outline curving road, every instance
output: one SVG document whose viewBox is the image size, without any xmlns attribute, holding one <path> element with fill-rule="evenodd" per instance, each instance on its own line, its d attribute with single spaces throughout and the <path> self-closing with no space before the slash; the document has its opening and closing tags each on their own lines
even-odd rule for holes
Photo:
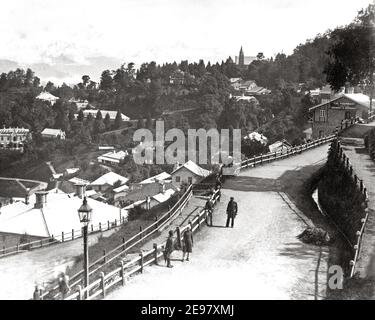
<svg viewBox="0 0 375 320">
<path fill-rule="evenodd" d="M 214 214 L 214 227 L 204 229 L 195 235 L 194 251 L 190 262 L 174 261 L 174 269 L 168 269 L 164 265 L 145 268 L 144 273 L 133 277 L 128 281 L 126 287 L 119 289 L 108 295 L 106 299 L 321 299 L 326 297 L 326 289 L 328 257 L 328 248 L 304 244 L 297 240 L 296 236 L 303 231 L 307 224 L 313 223 L 301 213 L 283 192 L 283 188 L 278 179 L 286 172 L 314 164 L 324 164 L 329 146 L 325 145 L 297 156 L 243 172 L 237 177 L 229 181 L 224 185 L 222 201 L 217 207 Z M 225 210 L 227 201 L 233 195 L 239 206 L 239 212 L 234 229 L 223 228 L 226 218 Z M 181 252 L 175 252 L 174 258 L 181 259 Z"/>
</svg>

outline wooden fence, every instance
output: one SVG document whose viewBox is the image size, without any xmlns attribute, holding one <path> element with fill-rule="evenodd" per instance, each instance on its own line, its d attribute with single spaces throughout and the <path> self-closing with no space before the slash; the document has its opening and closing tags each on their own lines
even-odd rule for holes
<svg viewBox="0 0 375 320">
<path fill-rule="evenodd" d="M 361 228 L 356 232 L 357 240 L 353 247 L 354 251 L 354 258 L 350 262 L 351 268 L 350 277 L 353 277 L 355 275 L 357 263 L 358 261 L 361 249 L 363 236 L 368 218 L 369 213 L 368 204 L 369 199 L 366 186 L 364 185 L 363 180 L 361 180 L 355 172 L 349 158 L 345 154 L 339 142 L 333 140 L 331 148 L 335 154 L 338 162 L 345 170 L 352 179 L 352 181 L 358 192 L 362 194 L 364 198 L 365 216 L 361 220 Z"/>
<path fill-rule="evenodd" d="M 124 286 L 126 286 L 127 278 L 137 273 L 142 273 L 146 266 L 154 264 L 158 264 L 159 259 L 163 256 L 163 252 L 165 247 L 165 242 L 161 244 L 154 244 L 152 250 L 145 252 L 140 252 L 139 256 L 126 263 L 120 261 L 118 267 L 112 271 L 106 274 L 101 271 L 100 278 L 89 284 L 86 288 L 82 288 L 79 284 L 76 291 L 64 300 L 90 300 L 101 297 L 101 298 L 105 298 L 110 289 L 115 287 L 115 285 L 120 283 Z M 191 229 L 194 233 L 200 229 L 202 224 L 206 222 L 208 212 L 203 209 L 191 219 L 187 225 L 181 228 L 177 227 L 175 231 L 177 241 L 182 241 L 184 232 L 189 225 Z M 212 195 L 212 199 L 215 205 L 219 196 L 217 192 Z"/>
<path fill-rule="evenodd" d="M 142 272 L 144 267 L 157 262 L 163 254 L 162 250 L 165 244 L 154 244 L 153 250 L 143 253 L 131 261 L 124 264 L 122 261 L 123 256 L 141 242 L 148 238 L 156 232 L 160 230 L 181 213 L 186 204 L 190 199 L 193 193 L 193 185 L 191 184 L 185 193 L 172 209 L 171 209 L 158 220 L 126 241 L 121 244 L 90 264 L 89 271 L 89 276 L 99 272 L 103 267 L 113 263 L 115 259 L 119 259 L 120 266 L 116 269 L 107 274 L 100 272 L 100 279 L 96 279 L 86 288 L 81 288 L 83 270 L 75 275 L 71 279 L 71 287 L 76 287 L 79 289 L 65 300 L 84 299 L 93 299 L 100 296 L 105 297 L 107 291 L 116 284 L 120 282 L 124 285 L 126 284 L 126 278 L 138 272 Z M 293 147 L 283 152 L 270 153 L 243 160 L 240 165 L 239 170 L 250 168 L 260 165 L 292 156 L 311 149 L 331 141 L 335 139 L 336 135 L 331 135 L 297 146 Z M 189 223 L 193 231 L 198 230 L 207 217 L 207 212 L 202 209 Z M 43 293 L 42 298 L 49 296 L 52 291 L 56 291 L 59 288 L 55 287 L 51 291 Z M 186 226 L 180 230 L 174 231 L 180 235 L 186 230 Z M 217 192 L 213 194 L 214 204 L 217 200 Z M 209 186 L 200 186 L 202 189 L 209 190 Z M 55 293 L 54 298 L 57 298 L 59 294 Z"/>
<path fill-rule="evenodd" d="M 122 243 L 108 252 L 104 252 L 103 256 L 92 262 L 90 262 L 89 269 L 89 277 L 92 277 L 105 267 L 111 264 L 117 259 L 121 259 L 131 250 L 136 246 L 152 236 L 169 225 L 170 222 L 182 213 L 182 211 L 188 203 L 192 196 L 192 185 L 190 185 L 181 197 L 171 209 L 169 210 L 147 227 L 143 229 L 141 228 L 139 232 L 132 237 L 126 240 L 124 238 Z M 73 287 L 81 284 L 83 279 L 82 277 L 84 272 L 82 269 L 81 271 L 71 277 L 70 282 L 71 287 Z M 59 295 L 58 286 L 56 286 L 42 294 L 42 298 L 57 298 Z"/>
<path fill-rule="evenodd" d="M 330 142 L 335 139 L 336 135 L 333 134 L 319 139 L 314 140 L 310 142 L 293 147 L 286 150 L 272 153 L 263 154 L 256 156 L 252 158 L 246 159 L 241 162 L 240 170 L 248 168 L 256 167 L 257 165 L 261 165 L 292 156 L 311 149 L 326 143 Z"/>
<path fill-rule="evenodd" d="M 75 230 L 73 229 L 68 232 L 62 232 L 58 235 L 52 235 L 51 237 L 29 242 L 17 244 L 16 246 L 8 247 L 3 247 L 0 251 L 0 258 L 19 253 L 32 250 L 39 249 L 45 247 L 70 241 L 75 240 L 82 237 L 82 229 Z M 95 233 L 102 232 L 116 228 L 127 222 L 127 217 L 121 215 L 121 212 L 119 215 L 119 220 L 115 219 L 114 221 L 108 221 L 105 223 L 100 223 L 97 225 L 90 225 L 88 231 L 90 235 Z"/>
</svg>

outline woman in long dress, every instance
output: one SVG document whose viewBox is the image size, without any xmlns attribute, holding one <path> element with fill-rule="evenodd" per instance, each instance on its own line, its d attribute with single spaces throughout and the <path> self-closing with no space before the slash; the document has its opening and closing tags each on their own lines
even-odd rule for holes
<svg viewBox="0 0 375 320">
<path fill-rule="evenodd" d="M 192 253 L 193 241 L 193 234 L 191 229 L 189 225 L 183 235 L 183 252 L 182 263 L 185 259 L 185 255 L 187 254 L 186 262 L 187 261 L 189 261 L 189 254 Z"/>
</svg>

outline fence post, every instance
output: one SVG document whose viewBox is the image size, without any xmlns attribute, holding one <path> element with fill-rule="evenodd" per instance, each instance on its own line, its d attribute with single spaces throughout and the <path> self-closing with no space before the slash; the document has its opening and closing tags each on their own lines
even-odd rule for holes
<svg viewBox="0 0 375 320">
<path fill-rule="evenodd" d="M 100 274 L 101 282 L 101 286 L 103 298 L 105 298 L 106 294 L 105 289 L 105 277 L 104 272 L 101 272 Z"/>
<path fill-rule="evenodd" d="M 197 226 L 199 230 L 200 228 L 200 218 L 199 214 L 196 215 L 197 219 Z"/>
<path fill-rule="evenodd" d="M 99 223 L 99 229 L 101 233 L 102 231 L 102 226 L 100 221 Z"/>
<path fill-rule="evenodd" d="M 40 243 L 40 247 L 43 247 L 43 240 L 41 238 Z"/>
<path fill-rule="evenodd" d="M 123 246 L 122 248 L 124 252 L 126 249 L 126 241 L 124 237 L 122 238 Z"/>
<path fill-rule="evenodd" d="M 114 223 L 115 221 L 115 227 L 117 227 L 117 219 L 115 219 Z"/>
<path fill-rule="evenodd" d="M 92 223 L 91 226 L 91 232 L 94 232 L 94 227 Z"/>
<path fill-rule="evenodd" d="M 193 232 L 193 225 L 191 220 L 189 220 L 189 225 L 192 232 Z"/>
<path fill-rule="evenodd" d="M 107 221 L 107 230 L 111 229 L 110 228 L 110 223 L 108 219 Z"/>
<path fill-rule="evenodd" d="M 61 234 L 62 242 L 64 242 L 64 234 L 63 230 Z"/>
<path fill-rule="evenodd" d="M 19 243 L 17 243 L 17 254 L 19 251 Z"/>
<path fill-rule="evenodd" d="M 156 243 L 154 243 L 153 246 L 154 252 L 154 256 L 155 264 L 158 265 L 158 248 Z"/>
<path fill-rule="evenodd" d="M 78 300 L 84 300 L 82 299 L 83 297 L 82 292 L 82 288 L 81 285 L 79 285 L 77 286 L 79 295 L 78 296 Z"/>
<path fill-rule="evenodd" d="M 126 282 L 125 276 L 124 265 L 123 261 L 120 261 L 121 268 L 120 273 L 120 275 L 122 279 L 122 285 L 125 286 Z"/>
<path fill-rule="evenodd" d="M 144 264 L 144 260 L 143 253 L 144 252 L 140 251 L 140 264 L 141 268 L 140 272 L 143 273 Z"/>
<path fill-rule="evenodd" d="M 103 264 L 105 264 L 107 260 L 106 257 L 106 251 L 104 248 L 103 253 Z"/>
<path fill-rule="evenodd" d="M 3 254 L 4 256 L 6 252 L 6 248 L 4 244 L 3 248 L 2 252 L 3 250 Z"/>
<path fill-rule="evenodd" d="M 263 154 L 261 153 L 260 157 L 261 157 L 260 161 L 261 159 L 261 164 L 263 164 Z"/>
<path fill-rule="evenodd" d="M 72 240 L 74 240 L 74 229 L 72 229 Z"/>
<path fill-rule="evenodd" d="M 158 229 L 158 216 L 155 216 L 155 221 L 156 229 Z"/>
<path fill-rule="evenodd" d="M 176 227 L 177 239 L 177 243 L 179 247 L 180 249 L 181 247 L 181 234 L 180 227 Z"/>
<path fill-rule="evenodd" d="M 142 226 L 140 226 L 140 240 L 142 240 L 142 230 L 143 232 Z"/>
</svg>

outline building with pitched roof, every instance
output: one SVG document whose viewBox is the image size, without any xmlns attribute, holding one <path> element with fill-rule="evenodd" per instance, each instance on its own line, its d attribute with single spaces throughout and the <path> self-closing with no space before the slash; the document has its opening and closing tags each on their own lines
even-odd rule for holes
<svg viewBox="0 0 375 320">
<path fill-rule="evenodd" d="M 117 152 L 113 150 L 113 151 L 107 153 L 102 155 L 97 158 L 98 162 L 102 164 L 114 166 L 121 164 L 125 159 L 128 155 L 128 152 L 126 151 L 119 151 Z"/>
<path fill-rule="evenodd" d="M 94 181 L 90 183 L 91 187 L 98 192 L 104 192 L 110 188 L 113 188 L 118 181 L 120 185 L 121 186 L 125 184 L 129 181 L 129 179 L 113 172 L 108 172 L 100 177 Z"/>
<path fill-rule="evenodd" d="M 0 149 L 4 149 L 17 150 L 22 151 L 25 143 L 27 142 L 27 140 L 31 139 L 31 134 L 29 129 L 21 128 L 7 128 L 3 127 L 5 128 L 0 129 Z"/>
<path fill-rule="evenodd" d="M 32 195 L 27 203 L 23 202 L 17 202 L 1 207 L 0 222 L 0 234 L 3 236 L 3 241 L 9 246 L 18 244 L 21 238 L 41 239 L 59 235 L 63 232 L 69 232 L 73 229 L 79 232 L 82 227 L 77 212 L 78 208 L 82 205 L 82 193 L 68 194 L 58 189 L 53 189 L 49 191 L 39 191 Z M 106 225 L 108 221 L 112 222 L 116 219 L 118 222 L 121 216 L 127 218 L 127 211 L 114 206 L 110 205 L 88 198 L 87 201 L 89 205 L 93 210 L 91 224 L 96 226 L 100 223 Z M 6 242 L 4 238 L 7 238 Z"/>
<path fill-rule="evenodd" d="M 320 138 L 326 135 L 332 134 L 335 130 L 340 128 L 343 124 L 348 123 L 357 118 L 367 119 L 370 108 L 370 99 L 368 96 L 361 93 L 344 93 L 330 100 L 317 105 L 309 109 L 310 115 L 310 121 L 312 129 L 312 138 Z M 373 99 L 373 106 L 375 106 L 375 99 Z"/>
<path fill-rule="evenodd" d="M 66 136 L 65 132 L 63 130 L 59 129 L 56 129 L 46 128 L 41 132 L 41 136 L 44 138 L 49 139 L 56 139 L 65 140 Z"/>
<path fill-rule="evenodd" d="M 174 170 L 171 174 L 172 178 L 172 182 L 174 186 L 179 187 L 183 184 L 194 184 L 198 183 L 212 173 L 207 170 L 202 168 L 192 161 L 190 160 L 182 165 L 177 164 Z"/>
<path fill-rule="evenodd" d="M 59 97 L 57 97 L 46 91 L 42 91 L 36 98 L 36 99 L 48 102 L 53 106 L 59 99 Z"/>
</svg>

